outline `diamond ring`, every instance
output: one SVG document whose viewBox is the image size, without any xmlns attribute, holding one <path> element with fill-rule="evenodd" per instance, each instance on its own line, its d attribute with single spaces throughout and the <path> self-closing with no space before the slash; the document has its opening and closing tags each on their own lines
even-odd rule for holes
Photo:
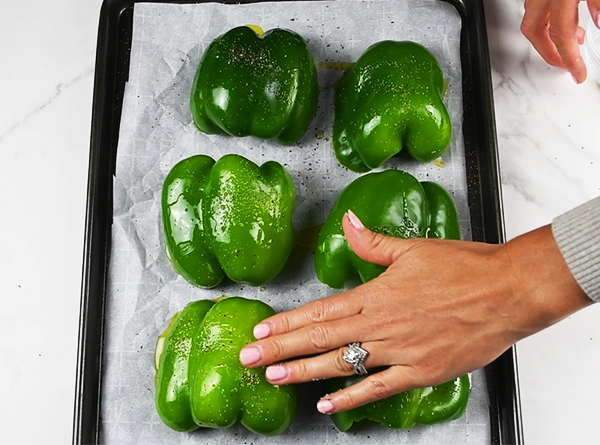
<svg viewBox="0 0 600 445">
<path fill-rule="evenodd" d="M 364 362 L 369 353 L 361 347 L 361 342 L 354 342 L 349 344 L 348 345 L 348 350 L 343 354 L 343 360 L 353 366 L 356 374 L 361 375 L 366 374 L 367 370 L 364 364 Z"/>
</svg>

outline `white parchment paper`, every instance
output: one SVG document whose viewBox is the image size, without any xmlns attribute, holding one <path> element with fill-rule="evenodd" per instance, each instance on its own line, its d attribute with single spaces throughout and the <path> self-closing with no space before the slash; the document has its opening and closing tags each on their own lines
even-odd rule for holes
<svg viewBox="0 0 600 445">
<path fill-rule="evenodd" d="M 301 385 L 299 413 L 292 427 L 281 436 L 265 438 L 249 432 L 239 425 L 227 430 L 202 429 L 192 433 L 173 432 L 161 422 L 154 407 L 153 352 L 156 338 L 165 328 L 173 314 L 193 300 L 218 297 L 222 294 L 261 299 L 279 311 L 294 308 L 308 301 L 336 293 L 316 280 L 312 255 L 294 254 L 280 276 L 261 289 L 226 281 L 214 290 L 197 289 L 175 273 L 165 255 L 160 216 L 161 189 L 165 176 L 177 161 L 201 152 L 217 159 L 227 153 L 238 153 L 260 164 L 273 158 L 283 164 L 293 177 L 297 193 L 293 224 L 298 230 L 323 222 L 340 191 L 358 175 L 343 168 L 336 160 L 330 142 L 333 118 L 333 85 L 342 72 L 324 67 L 323 62 L 354 62 L 371 44 L 384 39 L 419 41 L 438 58 L 449 86 L 445 100 L 453 122 L 453 139 L 441 162 L 422 164 L 401 157 L 390 160 L 381 168 L 400 168 L 423 180 L 434 180 L 450 190 L 456 202 L 465 240 L 470 238 L 462 128 L 462 100 L 460 54 L 461 18 L 451 5 L 433 0 L 270 2 L 242 5 L 226 5 L 210 3 L 180 5 L 139 3 L 135 5 L 129 79 L 124 98 L 114 184 L 114 216 L 106 320 L 106 340 L 103 372 L 101 441 L 107 443 L 256 443 L 460 443 L 490 443 L 487 389 L 482 369 L 472 374 L 473 389 L 467 412 L 458 420 L 428 427 L 415 427 L 405 431 L 390 430 L 379 425 L 362 425 L 346 433 L 339 433 L 329 418 L 316 412 L 315 405 L 324 391 L 319 383 Z M 319 63 L 320 100 L 318 114 L 304 138 L 294 146 L 284 147 L 270 141 L 201 134 L 194 126 L 188 106 L 193 77 L 203 51 L 213 39 L 234 26 L 256 24 L 266 30 L 277 27 L 292 29 L 306 38 L 314 57 Z"/>
</svg>

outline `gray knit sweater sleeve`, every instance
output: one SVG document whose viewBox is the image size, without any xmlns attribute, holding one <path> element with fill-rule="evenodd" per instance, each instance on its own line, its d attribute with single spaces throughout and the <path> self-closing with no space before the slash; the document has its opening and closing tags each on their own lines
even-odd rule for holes
<svg viewBox="0 0 600 445">
<path fill-rule="evenodd" d="M 582 205 L 555 218 L 552 223 L 552 229 L 554 237 L 563 256 L 570 270 L 580 286 L 593 301 L 600 302 L 600 197 L 587 202 Z"/>
</svg>

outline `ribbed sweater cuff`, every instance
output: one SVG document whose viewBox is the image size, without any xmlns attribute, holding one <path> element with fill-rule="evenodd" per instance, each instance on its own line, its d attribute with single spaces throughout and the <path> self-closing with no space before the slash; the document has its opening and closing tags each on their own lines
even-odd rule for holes
<svg viewBox="0 0 600 445">
<path fill-rule="evenodd" d="M 554 237 L 569 269 L 580 286 L 591 300 L 600 302 L 600 196 L 555 218 L 552 223 L 552 229 Z"/>
</svg>

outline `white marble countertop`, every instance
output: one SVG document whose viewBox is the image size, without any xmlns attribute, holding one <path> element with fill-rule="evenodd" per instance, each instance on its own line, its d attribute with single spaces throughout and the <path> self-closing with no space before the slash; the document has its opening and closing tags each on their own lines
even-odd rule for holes
<svg viewBox="0 0 600 445">
<path fill-rule="evenodd" d="M 101 0 L 33 0 L 26 2 L 2 2 L 0 18 L 0 220 L 0 397 L 0 443 L 71 443 L 90 130 L 96 39 Z M 595 132 L 600 121 L 600 87 L 591 80 L 576 86 L 567 72 L 547 66 L 518 30 L 523 11 L 522 0 L 484 0 L 488 26 L 507 237 L 511 238 L 551 221 L 553 217 L 600 193 L 600 144 Z M 600 384 L 597 377 L 600 361 L 600 307 L 594 306 L 517 345 L 519 374 L 525 439 L 527 444 L 598 443 L 596 420 L 600 417 Z"/>
</svg>

